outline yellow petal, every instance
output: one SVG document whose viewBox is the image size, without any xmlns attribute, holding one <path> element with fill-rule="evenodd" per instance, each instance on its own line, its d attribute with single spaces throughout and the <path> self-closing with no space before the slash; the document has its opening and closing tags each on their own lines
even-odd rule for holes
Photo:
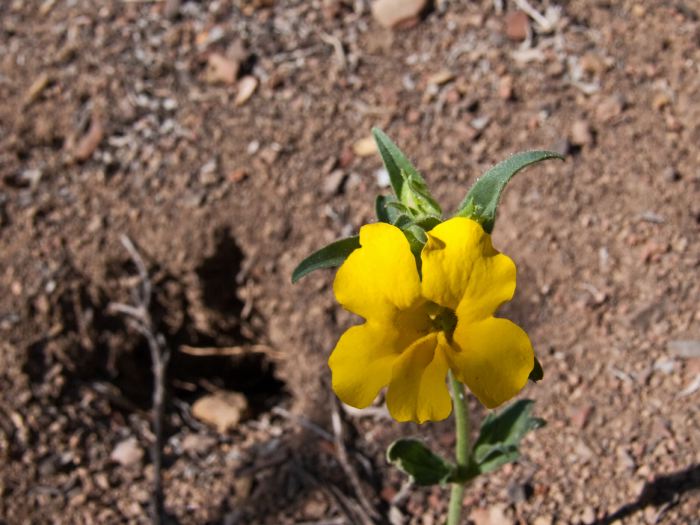
<svg viewBox="0 0 700 525">
<path fill-rule="evenodd" d="M 432 333 L 417 341 L 400 355 L 394 364 L 386 397 L 387 406 L 392 417 L 398 421 L 414 421 L 420 423 L 430 420 L 437 421 L 448 417 L 452 409 L 451 398 L 446 385 L 448 366 L 443 347 L 440 343 L 437 333 Z"/>
<path fill-rule="evenodd" d="M 373 321 L 348 329 L 341 337 L 329 358 L 328 364 L 332 372 L 332 387 L 336 394 L 344 403 L 361 409 L 371 404 L 381 389 L 389 383 L 393 364 L 402 350 L 397 347 L 398 335 L 395 330 L 388 330 Z"/>
<path fill-rule="evenodd" d="M 491 242 L 491 238 L 478 223 L 470 219 L 458 217 L 441 223 L 428 233 L 428 240 L 421 254 L 423 275 L 422 292 L 425 297 L 440 305 L 455 310 L 460 320 L 470 321 L 489 318 L 501 304 L 511 299 L 515 290 L 516 267 L 512 260 L 494 249 Z"/>
<path fill-rule="evenodd" d="M 512 398 L 523 388 L 534 365 L 534 354 L 529 337 L 522 329 L 509 320 L 491 317 L 487 319 L 472 323 L 458 321 L 453 337 L 452 347 L 446 351 L 450 366 L 459 380 L 466 385 L 486 407 L 493 408 Z"/>
<path fill-rule="evenodd" d="M 339 269 L 334 282 L 334 292 L 337 300 L 344 308 L 366 319 L 383 320 L 393 319 L 399 310 L 406 310 L 422 301 L 420 294 L 420 282 L 415 262 L 407 240 L 399 228 L 385 223 L 376 223 L 363 226 L 360 231 L 360 248 L 353 251 Z"/>
</svg>

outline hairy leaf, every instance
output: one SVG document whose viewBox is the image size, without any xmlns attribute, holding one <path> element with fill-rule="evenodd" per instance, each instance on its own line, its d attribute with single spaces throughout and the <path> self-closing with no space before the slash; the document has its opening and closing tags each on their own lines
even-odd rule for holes
<svg viewBox="0 0 700 525">
<path fill-rule="evenodd" d="M 515 461 L 519 457 L 518 446 L 523 437 L 530 431 L 544 426 L 545 422 L 541 418 L 530 417 L 534 401 L 530 400 L 518 400 L 499 412 L 489 414 L 482 423 L 479 435 L 473 447 L 473 458 L 481 473 L 489 472 L 509 462 Z"/>
<path fill-rule="evenodd" d="M 419 172 L 402 152 L 389 138 L 384 132 L 377 128 L 373 128 L 372 133 L 385 166 L 389 175 L 390 181 L 396 195 L 400 201 L 410 208 L 414 208 L 420 212 L 441 216 L 441 210 L 438 204 L 430 194 L 424 179 Z"/>
<path fill-rule="evenodd" d="M 472 218 L 481 224 L 487 233 L 491 233 L 495 223 L 497 209 L 501 195 L 505 187 L 514 175 L 524 168 L 538 162 L 549 159 L 557 159 L 564 160 L 563 156 L 558 153 L 549 151 L 529 151 L 515 154 L 490 169 L 480 178 L 474 184 L 458 208 L 456 215 Z"/>
<path fill-rule="evenodd" d="M 455 467 L 446 460 L 432 452 L 423 442 L 413 439 L 399 439 L 390 445 L 387 451 L 387 459 L 398 468 L 410 476 L 417 485 L 431 485 L 445 483 L 453 473 Z"/>
<path fill-rule="evenodd" d="M 318 269 L 336 267 L 341 265 L 350 254 L 356 249 L 360 247 L 359 236 L 354 236 L 336 241 L 320 249 L 306 258 L 297 266 L 292 275 L 292 283 L 296 283 L 300 279 L 306 275 Z"/>
</svg>

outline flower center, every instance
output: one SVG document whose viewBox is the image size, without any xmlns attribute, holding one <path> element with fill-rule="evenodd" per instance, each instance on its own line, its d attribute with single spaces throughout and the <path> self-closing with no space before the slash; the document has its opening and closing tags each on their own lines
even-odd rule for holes
<svg viewBox="0 0 700 525">
<path fill-rule="evenodd" d="M 448 308 L 442 307 L 438 305 L 434 305 L 429 315 L 432 325 L 436 330 L 444 332 L 450 342 L 457 323 L 457 317 L 454 311 Z"/>
</svg>

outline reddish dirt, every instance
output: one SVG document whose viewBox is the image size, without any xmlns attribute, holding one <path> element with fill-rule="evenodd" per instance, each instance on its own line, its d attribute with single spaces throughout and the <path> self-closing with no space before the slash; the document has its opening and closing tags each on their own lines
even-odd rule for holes
<svg viewBox="0 0 700 525">
<path fill-rule="evenodd" d="M 361 523 L 360 516 L 374 512 L 376 523 L 439 524 L 448 496 L 442 488 L 402 491 L 403 477 L 384 462 L 383 450 L 396 436 L 422 435 L 448 454 L 455 440 L 450 423 L 404 426 L 386 419 L 381 407 L 358 413 L 340 410 L 349 462 L 359 481 L 349 482 L 336 447 L 331 418 L 335 405 L 325 361 L 341 331 L 355 321 L 332 300 L 332 272 L 319 272 L 292 287 L 290 271 L 309 252 L 371 220 L 380 158 L 353 154 L 353 145 L 379 125 L 411 156 L 446 209 L 453 209 L 478 175 L 512 151 L 553 148 L 567 154 L 566 163 L 549 162 L 519 175 L 505 194 L 493 242 L 519 264 L 519 291 L 502 313 L 528 329 L 545 371 L 545 380 L 524 390 L 549 425 L 526 439 L 522 460 L 470 486 L 465 511 L 477 525 L 587 523 L 700 524 L 700 149 L 700 8 L 692 1 L 530 1 L 541 14 L 558 7 L 551 33 L 536 27 L 505 27 L 516 2 L 442 2 L 401 30 L 382 29 L 372 18 L 367 1 L 41 1 L 6 0 L 0 18 L 0 453 L 0 518 L 7 523 L 114 523 L 147 521 L 153 469 L 147 450 L 153 439 L 149 409 L 152 381 L 147 342 L 112 305 L 133 303 L 139 275 L 119 237 L 128 234 L 146 261 L 153 288 L 152 316 L 174 355 L 169 377 L 163 476 L 166 510 L 178 523 Z M 250 407 L 243 423 L 220 433 L 192 416 L 192 403 L 201 396 L 221 389 L 244 394 Z M 114 452 L 125 442 L 130 454 L 115 461 Z M 485 413 L 473 404 L 475 426 Z"/>
</svg>

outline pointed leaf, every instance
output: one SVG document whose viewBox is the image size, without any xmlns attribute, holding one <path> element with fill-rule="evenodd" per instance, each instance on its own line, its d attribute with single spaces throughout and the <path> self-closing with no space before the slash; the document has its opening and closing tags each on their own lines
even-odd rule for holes
<svg viewBox="0 0 700 525">
<path fill-rule="evenodd" d="M 392 223 L 396 225 L 396 218 L 402 215 L 409 216 L 415 213 L 411 210 L 404 204 L 394 199 L 395 200 L 388 201 L 386 204 L 387 211 L 389 215 L 394 217 Z"/>
<path fill-rule="evenodd" d="M 414 223 L 427 232 L 431 230 L 439 224 L 441 223 L 440 219 L 434 216 L 424 216 L 416 219 Z"/>
<path fill-rule="evenodd" d="M 488 170 L 472 187 L 458 209 L 456 215 L 471 218 L 482 224 L 486 233 L 491 233 L 494 226 L 499 200 L 505 186 L 516 173 L 528 166 L 541 161 L 554 158 L 564 160 L 563 156 L 558 153 L 549 151 L 529 151 L 516 154 Z"/>
<path fill-rule="evenodd" d="M 354 236 L 336 241 L 320 249 L 305 259 L 297 266 L 292 275 L 292 283 L 296 283 L 300 279 L 306 275 L 317 269 L 335 267 L 340 266 L 350 254 L 356 249 L 360 247 L 359 236 Z"/>
<path fill-rule="evenodd" d="M 455 467 L 447 461 L 434 453 L 423 442 L 413 439 L 399 439 L 390 445 L 387 451 L 387 459 L 398 468 L 410 476 L 417 485 L 432 485 L 446 482 L 453 473 Z"/>
<path fill-rule="evenodd" d="M 442 210 L 430 194 L 424 179 L 419 172 L 402 152 L 389 138 L 384 132 L 377 128 L 373 128 L 372 133 L 389 176 L 392 187 L 399 200 L 410 207 L 414 207 L 420 211 L 428 212 L 432 214 L 440 215 Z"/>
<path fill-rule="evenodd" d="M 483 421 L 478 438 L 473 447 L 473 458 L 482 473 L 492 471 L 504 464 L 515 460 L 519 457 L 518 446 L 523 437 L 530 431 L 544 426 L 545 422 L 541 418 L 530 417 L 534 401 L 530 400 L 519 400 L 497 413 L 490 413 Z"/>
<path fill-rule="evenodd" d="M 511 446 L 504 446 L 496 445 L 490 449 L 489 453 L 478 463 L 478 473 L 483 474 L 494 471 L 504 465 L 519 460 L 520 454 L 517 447 Z"/>
<path fill-rule="evenodd" d="M 376 143 L 377 147 L 390 178 L 390 181 L 396 195 L 400 197 L 402 193 L 402 188 L 404 180 L 401 174 L 402 169 L 410 177 L 422 180 L 421 175 L 396 145 L 389 138 L 383 131 L 376 127 L 372 129 L 372 134 Z"/>
<path fill-rule="evenodd" d="M 416 210 L 420 214 L 427 214 L 441 216 L 441 208 L 437 202 L 430 193 L 425 182 L 421 178 L 420 180 L 411 178 L 403 169 L 400 173 L 404 179 L 404 183 L 400 197 L 401 201 L 405 203 L 408 207 Z"/>
<path fill-rule="evenodd" d="M 396 198 L 392 196 L 378 195 L 375 201 L 375 208 L 377 219 L 381 222 L 392 224 L 394 223 L 392 215 L 396 215 L 394 211 L 389 209 L 389 204 L 396 202 Z"/>
</svg>

